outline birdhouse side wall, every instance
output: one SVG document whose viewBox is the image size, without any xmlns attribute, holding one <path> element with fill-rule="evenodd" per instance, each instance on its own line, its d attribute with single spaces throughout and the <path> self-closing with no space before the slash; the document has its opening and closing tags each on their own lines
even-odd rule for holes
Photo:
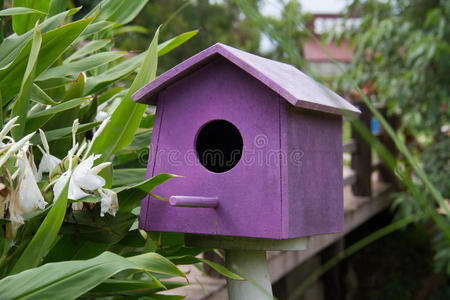
<svg viewBox="0 0 450 300">
<path fill-rule="evenodd" d="M 285 238 L 291 238 L 331 233 L 342 232 L 344 228 L 343 191 L 342 117 L 330 114 L 321 113 L 295 108 L 285 102 L 280 113 L 281 121 L 281 134 L 282 146 L 285 150 L 287 162 L 282 170 L 283 210 L 283 231 Z"/>
</svg>

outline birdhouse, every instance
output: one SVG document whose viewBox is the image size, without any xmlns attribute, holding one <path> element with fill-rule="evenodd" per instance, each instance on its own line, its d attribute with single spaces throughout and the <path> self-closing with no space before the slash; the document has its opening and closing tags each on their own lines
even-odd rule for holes
<svg viewBox="0 0 450 300">
<path fill-rule="evenodd" d="M 333 92 L 290 65 L 260 57 L 222 44 L 216 44 L 174 67 L 132 95 L 136 102 L 157 106 L 148 164 L 147 177 L 162 173 L 182 175 L 157 187 L 152 193 L 171 200 L 167 203 L 149 196 L 143 200 L 140 215 L 140 227 L 146 230 L 211 235 L 279 239 L 287 239 L 343 231 L 344 219 L 343 203 L 342 112 L 359 113 L 358 109 Z"/>
</svg>

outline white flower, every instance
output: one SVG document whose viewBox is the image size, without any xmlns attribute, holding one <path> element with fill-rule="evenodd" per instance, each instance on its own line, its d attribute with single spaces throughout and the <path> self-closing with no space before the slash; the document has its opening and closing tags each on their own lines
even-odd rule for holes
<svg viewBox="0 0 450 300">
<path fill-rule="evenodd" d="M 99 155 L 91 155 L 77 166 L 73 172 L 69 185 L 69 199 L 78 200 L 90 195 L 82 190 L 93 191 L 105 185 L 105 180 L 101 176 L 97 175 L 102 169 L 110 165 L 111 162 L 103 163 L 95 167 L 92 167 L 95 160 L 101 156 Z"/>
<path fill-rule="evenodd" d="M 24 145 L 26 146 L 28 142 L 34 134 L 35 133 L 30 133 L 32 134 L 27 135 L 17 142 L 7 144 L 8 148 L 7 152 L 0 157 L 0 166 L 2 166 L 11 156 L 24 147 Z"/>
<path fill-rule="evenodd" d="M 104 120 L 103 120 L 98 129 L 99 130 L 96 130 L 90 143 L 85 155 L 89 155 L 92 147 L 95 141 L 101 133 L 102 133 L 106 126 L 109 122 L 111 118 L 112 117 L 109 117 Z"/>
<path fill-rule="evenodd" d="M 41 148 L 38 146 L 43 155 L 40 163 L 39 166 L 37 174 L 37 179 L 39 182 L 42 178 L 42 174 L 46 172 L 50 174 L 53 170 L 61 161 L 61 160 L 54 156 L 50 154 L 49 147 L 45 134 L 41 129 L 39 129 L 41 140 L 45 151 Z"/>
<path fill-rule="evenodd" d="M 18 120 L 18 116 L 17 116 L 13 118 L 5 124 L 0 132 L 0 143 L 4 139 L 6 135 L 13 127 L 17 126 L 19 125 L 14 123 Z"/>
<path fill-rule="evenodd" d="M 50 174 L 55 167 L 61 162 L 61 160 L 51 154 L 43 153 L 43 155 L 40 163 L 38 169 L 37 175 L 37 179 L 39 182 L 42 178 L 42 174 L 44 173 L 48 173 Z"/>
<path fill-rule="evenodd" d="M 46 204 L 38 186 L 36 180 L 35 176 L 32 171 L 32 169 L 29 163 L 24 163 L 25 166 L 23 172 L 20 177 L 19 196 L 19 201 L 20 205 L 25 213 L 27 213 L 37 209 L 37 208 L 44 209 Z"/>
<path fill-rule="evenodd" d="M 109 117 L 109 114 L 106 112 L 102 111 L 98 111 L 94 120 L 96 121 L 94 122 L 98 122 L 103 121 Z"/>
<path fill-rule="evenodd" d="M 99 188 L 98 191 L 101 197 L 101 209 L 100 216 L 102 216 L 103 217 L 105 213 L 108 213 L 114 216 L 115 216 L 117 211 L 119 208 L 117 193 L 109 189 L 107 189 Z"/>
<path fill-rule="evenodd" d="M 56 181 L 53 187 L 53 193 L 54 197 L 53 202 L 55 202 L 57 198 L 58 198 L 66 184 L 68 179 L 70 178 L 71 171 L 69 170 L 65 172 L 61 174 L 61 175 Z"/>
<path fill-rule="evenodd" d="M 19 176 L 18 183 L 18 194 L 14 194 L 11 200 L 11 205 L 10 209 L 12 220 L 19 223 L 23 223 L 22 215 L 40 209 L 45 209 L 46 203 L 37 184 L 35 174 L 25 151 L 21 150 L 18 155 L 17 164 L 19 168 L 18 172 Z"/>
</svg>

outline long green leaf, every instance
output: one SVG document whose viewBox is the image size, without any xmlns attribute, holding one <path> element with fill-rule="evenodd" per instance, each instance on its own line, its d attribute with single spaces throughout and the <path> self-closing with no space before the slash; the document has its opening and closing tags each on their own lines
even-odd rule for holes
<svg viewBox="0 0 450 300">
<path fill-rule="evenodd" d="M 65 10 L 66 9 L 68 0 L 51 0 L 51 1 L 48 13 L 51 16 L 55 15 Z"/>
<path fill-rule="evenodd" d="M 130 59 L 128 59 L 118 64 L 102 73 L 100 75 L 89 77 L 87 79 L 85 87 L 85 95 L 86 95 L 98 92 L 109 84 L 114 82 L 130 74 L 138 68 L 142 63 L 145 57 L 146 53 L 142 53 Z"/>
<path fill-rule="evenodd" d="M 92 53 L 106 46 L 112 42 L 111 40 L 107 39 L 103 40 L 96 40 L 88 42 L 88 43 L 68 57 L 63 61 L 65 62 L 70 62 L 77 59 Z"/>
<path fill-rule="evenodd" d="M 146 109 L 146 105 L 137 104 L 131 99 L 131 95 L 144 85 L 155 78 L 157 66 L 157 50 L 159 30 L 158 28 L 150 45 L 142 65 L 138 73 L 126 95 L 119 105 L 114 111 L 109 122 L 100 136 L 95 141 L 92 148 L 93 153 L 102 154 L 100 161 L 107 161 L 117 150 L 126 146 L 132 141 L 135 132 Z"/>
<path fill-rule="evenodd" d="M 63 127 L 65 128 L 54 129 L 56 130 L 45 131 L 48 142 L 57 140 L 63 138 L 70 137 L 70 136 L 72 132 L 72 127 Z M 77 133 L 83 133 L 101 124 L 101 122 L 93 122 L 91 123 L 87 123 L 79 125 Z M 39 136 L 34 135 L 30 141 L 34 144 L 41 144 L 41 141 L 39 137 Z"/>
<path fill-rule="evenodd" d="M 131 185 L 142 180 L 145 176 L 147 169 L 145 168 L 135 168 L 131 169 L 114 169 L 113 178 L 113 186 L 122 186 Z"/>
<path fill-rule="evenodd" d="M 40 12 L 38 13 L 27 14 L 25 15 L 13 15 L 12 22 L 13 28 L 16 34 L 20 35 L 24 33 L 33 28 L 34 24 L 38 21 L 39 18 L 47 13 L 49 8 L 49 0 L 12 0 L 13 7 L 29 8 Z M 42 12 L 43 14 L 39 13 Z"/>
<path fill-rule="evenodd" d="M 68 189 L 69 185 L 69 179 L 60 194 L 54 203 L 52 207 L 29 244 L 16 263 L 11 271 L 11 274 L 16 274 L 28 269 L 37 267 L 41 262 L 43 258 L 57 239 L 58 233 L 63 222 L 66 213 Z M 0 296 L 0 298 L 4 298 Z"/>
<path fill-rule="evenodd" d="M 0 16 L 5 16 L 22 15 L 35 13 L 42 14 L 46 14 L 46 13 L 35 9 L 24 7 L 15 7 L 6 9 L 0 11 Z"/>
<path fill-rule="evenodd" d="M 162 173 L 155 176 L 137 184 L 133 186 L 124 186 L 118 187 L 114 189 L 118 194 L 119 202 L 119 212 L 129 212 L 140 204 L 140 201 L 157 186 L 173 178 L 179 177 L 179 176 L 171 174 Z"/>
<path fill-rule="evenodd" d="M 31 92 L 31 96 L 30 100 L 44 105 L 56 105 L 57 103 L 41 89 L 38 85 L 34 84 L 33 84 Z"/>
<path fill-rule="evenodd" d="M 86 97 L 84 98 L 76 98 L 53 106 L 45 110 L 34 113 L 33 113 L 26 118 L 30 120 L 46 116 L 53 116 L 53 115 L 58 113 L 78 106 L 85 102 L 90 98 Z"/>
<path fill-rule="evenodd" d="M 41 81 L 46 80 L 52 78 L 73 75 L 78 74 L 103 65 L 113 61 L 124 56 L 126 54 L 123 52 L 103 52 L 105 53 L 100 53 L 89 56 L 88 57 L 74 62 L 68 63 L 49 69 L 41 74 L 36 78 L 37 81 Z"/>
<path fill-rule="evenodd" d="M 26 127 L 25 132 L 31 132 L 35 131 L 43 126 L 47 122 L 54 117 L 59 113 L 66 111 L 79 106 L 84 102 L 88 101 L 88 98 L 76 98 L 53 106 L 48 109 L 34 113 L 27 117 L 26 123 Z"/>
<path fill-rule="evenodd" d="M 39 55 L 36 68 L 36 76 L 38 76 L 56 61 L 68 46 L 81 34 L 88 24 L 92 22 L 93 18 L 85 19 L 71 23 L 50 31 L 42 35 L 42 46 Z M 0 70 L 0 87 L 3 98 L 3 105 L 15 95 L 16 95 L 20 88 L 20 83 L 16 79 L 22 77 L 26 68 L 27 59 L 31 50 L 31 41 L 29 41 L 14 60 L 6 69 Z"/>
<path fill-rule="evenodd" d="M 158 263 L 162 261 L 152 253 L 145 254 L 135 262 L 132 257 L 128 259 L 109 252 L 104 253 L 92 259 L 81 261 L 71 261 L 47 264 L 40 267 L 28 270 L 15 275 L 6 277 L 0 281 L 0 299 L 8 300 L 11 299 L 62 299 L 60 300 L 74 299 L 82 295 L 114 275 L 125 270 L 129 270 L 152 271 L 146 269 L 148 262 L 143 265 L 138 265 L 143 261 L 150 260 L 158 260 Z M 167 269 L 172 268 L 173 264 L 167 264 Z"/>
<path fill-rule="evenodd" d="M 162 43 L 158 46 L 158 55 L 161 56 L 168 53 L 169 52 L 175 48 L 183 44 L 189 40 L 193 37 L 198 34 L 199 30 L 193 30 L 195 31 L 191 31 L 183 33 L 169 40 Z"/>
<path fill-rule="evenodd" d="M 178 276 L 185 277 L 185 274 L 178 269 L 176 265 L 171 262 L 171 261 L 164 257 L 159 254 L 153 252 L 130 257 L 127 259 L 142 267 L 146 270 L 150 272 L 172 276 Z"/>
<path fill-rule="evenodd" d="M 193 264 L 201 262 L 207 264 L 219 273 L 229 278 L 237 280 L 246 280 L 237 274 L 229 270 L 225 267 L 221 265 L 205 259 L 196 257 L 192 255 L 182 255 L 184 256 L 173 257 L 169 257 L 171 261 L 177 264 Z"/>
<path fill-rule="evenodd" d="M 125 1 L 121 0 L 104 0 L 91 10 L 86 16 L 93 16 L 99 9 L 100 11 L 95 21 L 107 20 L 123 25 L 133 20 L 146 4 L 147 4 L 148 0 L 129 0 Z"/>
<path fill-rule="evenodd" d="M 118 80 L 128 75 L 137 69 L 141 64 L 145 57 L 146 53 L 142 53 L 138 55 L 119 64 L 104 72 L 97 76 L 89 77 L 87 78 L 85 95 L 89 94 L 94 93 L 99 91 L 110 83 Z M 161 56 L 167 53 L 184 43 L 197 34 L 198 30 L 184 33 L 158 45 L 158 56 Z"/>
<path fill-rule="evenodd" d="M 11 133 L 14 139 L 18 139 L 22 137 L 24 133 L 26 120 L 26 115 L 28 111 L 33 80 L 37 62 L 37 60 L 41 46 L 42 41 L 42 37 L 37 23 L 36 22 L 30 53 L 28 60 L 27 65 L 18 96 L 14 103 L 12 110 L 12 114 L 11 118 L 18 116 L 19 117 L 17 121 L 18 126 L 12 128 Z"/>
<path fill-rule="evenodd" d="M 161 291 L 166 289 L 164 285 L 151 281 L 126 280 L 110 279 L 102 283 L 98 286 L 91 290 L 86 296 L 91 297 L 100 297 L 115 296 L 119 295 L 124 296 L 133 296 L 146 295 L 157 292 L 157 291 Z"/>
<path fill-rule="evenodd" d="M 112 22 L 106 21 L 99 21 L 101 22 L 92 23 L 88 25 L 84 31 L 73 43 L 75 45 L 79 44 L 81 41 L 85 40 L 95 34 L 98 34 L 104 31 L 106 31 L 114 27 L 116 24 Z"/>
<path fill-rule="evenodd" d="M 110 21 L 112 21 L 122 25 L 126 24 L 132 21 L 140 12 L 145 6 L 148 2 L 148 0 L 130 0 L 126 1 L 119 1 L 120 5 L 116 11 L 107 19 Z"/>
<path fill-rule="evenodd" d="M 31 30 L 26 33 L 19 36 L 15 34 L 8 36 L 0 45 L 0 70 L 8 67 L 14 60 L 20 52 L 26 43 L 32 38 L 33 34 L 33 30 Z M 49 31 L 54 29 L 59 26 L 66 16 L 70 14 L 79 10 L 80 9 L 73 9 L 59 14 L 45 20 L 40 24 L 40 30 L 42 35 Z"/>
</svg>

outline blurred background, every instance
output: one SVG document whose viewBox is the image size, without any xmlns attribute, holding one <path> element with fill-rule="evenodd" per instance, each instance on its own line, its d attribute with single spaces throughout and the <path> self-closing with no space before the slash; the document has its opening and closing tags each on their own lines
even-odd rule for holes
<svg viewBox="0 0 450 300">
<path fill-rule="evenodd" d="M 450 226 L 448 211 L 450 192 L 450 43 L 450 1 L 442 0 L 377 1 L 287 0 L 166 0 L 149 2 L 133 22 L 114 31 L 113 38 L 117 47 L 132 56 L 146 50 L 157 28 L 161 23 L 160 40 L 164 41 L 187 31 L 200 30 L 196 36 L 158 61 L 158 75 L 200 51 L 218 42 L 273 59 L 292 64 L 348 99 L 362 110 L 361 119 L 344 122 L 344 164 L 346 231 L 343 235 L 317 240 L 305 253 L 297 255 L 269 253 L 269 268 L 272 274 L 274 295 L 279 299 L 450 299 L 450 245 L 448 233 Z M 212 277 L 218 280 L 203 284 L 195 278 L 198 286 L 187 293 L 197 293 L 199 298 L 218 299 L 223 296 L 217 287 L 225 281 L 206 266 L 199 278 Z M 96 0 L 73 0 L 68 2 L 74 7 L 84 6 L 74 17 L 79 18 L 98 4 Z M 381 114 L 397 135 L 394 141 L 371 107 Z M 209 258 L 220 262 L 221 258 L 214 251 L 206 254 Z M 425 174 L 424 178 L 411 163 L 412 158 Z M 399 150 L 399 144 L 409 150 L 411 157 Z M 5 26 L 5 36 L 13 31 Z"/>
<path fill-rule="evenodd" d="M 301 283 L 347 247 L 394 222 L 423 211 L 426 206 L 441 213 L 446 227 L 450 224 L 444 209 L 435 204 L 417 176 L 361 99 L 361 91 L 386 118 L 448 204 L 450 192 L 450 126 L 449 122 L 450 78 L 450 28 L 449 23 L 450 1 L 437 0 L 383 1 L 368 1 L 244 0 L 165 0 L 150 2 L 130 25 L 115 34 L 116 44 L 123 50 L 138 53 L 145 50 L 157 27 L 163 23 L 160 35 L 162 41 L 190 30 L 199 30 L 198 35 L 168 55 L 160 58 L 158 70 L 160 74 L 203 49 L 219 42 L 273 59 L 292 64 L 349 99 L 363 110 L 360 126 L 364 125 L 375 139 L 371 141 L 352 127 L 348 121 L 344 123 L 345 197 L 346 217 L 361 220 L 350 225 L 343 237 L 327 242 L 285 268 L 278 266 L 277 279 L 273 286 L 275 296 L 284 299 L 450 299 L 450 244 L 442 232 L 429 217 L 395 229 L 390 235 L 380 236 L 372 243 L 366 242 L 355 254 L 341 261 L 307 287 L 300 287 Z M 382 143 L 395 159 L 395 168 L 401 168 L 417 186 L 428 204 L 420 204 L 410 189 L 405 187 L 384 164 L 378 152 L 374 150 L 374 143 Z M 73 2 L 74 6 L 83 6 L 86 11 L 95 6 L 97 1 L 79 0 Z M 211 299 L 220 298 L 220 294 L 212 294 Z M 213 260 L 215 253 L 209 253 Z"/>
</svg>

